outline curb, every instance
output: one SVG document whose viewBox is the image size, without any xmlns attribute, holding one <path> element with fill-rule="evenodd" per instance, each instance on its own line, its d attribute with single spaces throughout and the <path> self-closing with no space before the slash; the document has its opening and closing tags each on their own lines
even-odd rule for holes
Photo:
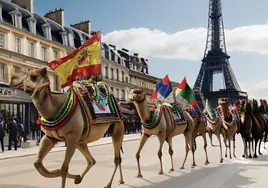
<svg viewBox="0 0 268 188">
<path fill-rule="evenodd" d="M 24 157 L 33 156 L 37 154 L 35 151 L 34 153 L 24 154 L 16 156 L 9 156 L 0 158 L 0 161 L 5 160 L 16 158 L 20 158 Z M 59 146 L 57 149 L 53 148 L 49 153 L 53 153 L 65 151 L 66 149 L 67 148 L 63 146 Z M 93 144 L 88 146 L 89 148 L 94 147 L 96 147 L 104 145 L 108 145 L 112 144 L 112 141 L 110 141 L 105 143 Z M 136 140 L 140 140 L 140 138 L 129 138 L 131 139 L 124 140 L 123 143 L 126 142 L 134 141 Z"/>
</svg>

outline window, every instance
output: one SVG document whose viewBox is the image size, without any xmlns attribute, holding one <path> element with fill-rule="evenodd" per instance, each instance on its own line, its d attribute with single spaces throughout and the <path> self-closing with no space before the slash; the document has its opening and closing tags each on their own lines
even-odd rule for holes
<svg viewBox="0 0 268 188">
<path fill-rule="evenodd" d="M 4 38 L 4 34 L 2 33 L 0 33 L 0 48 L 4 48 L 4 42 L 5 42 Z"/>
<path fill-rule="evenodd" d="M 19 29 L 22 29 L 22 15 L 20 11 L 19 10 L 15 10 L 9 13 L 12 17 L 12 21 L 14 26 Z"/>
<path fill-rule="evenodd" d="M 31 33 L 36 34 L 36 19 L 33 17 L 29 17 L 29 18 L 25 20 L 27 20 L 29 29 Z"/>
<path fill-rule="evenodd" d="M 110 93 L 113 94 L 114 90 L 114 88 L 112 87 L 110 87 Z"/>
<path fill-rule="evenodd" d="M 118 100 L 119 96 L 119 89 L 116 89 L 116 93 L 115 98 L 117 98 Z"/>
<path fill-rule="evenodd" d="M 122 100 L 125 100 L 125 90 L 122 90 Z"/>
<path fill-rule="evenodd" d="M 17 37 L 15 37 L 15 52 L 20 53 L 21 53 L 21 38 Z"/>
<path fill-rule="evenodd" d="M 122 82 L 124 82 L 124 71 L 122 71 Z"/>
<path fill-rule="evenodd" d="M 6 64 L 0 63 L 0 82 L 7 82 L 6 77 L 7 77 L 6 74 Z"/>
<path fill-rule="evenodd" d="M 105 78 L 108 78 L 108 67 L 105 67 Z"/>
<path fill-rule="evenodd" d="M 114 70 L 115 69 L 111 68 L 111 80 L 114 80 Z"/>
<path fill-rule="evenodd" d="M 115 53 L 111 51 L 111 60 L 114 61 L 115 61 Z"/>
<path fill-rule="evenodd" d="M 34 57 L 34 49 L 35 43 L 33 41 L 29 41 L 28 44 L 28 54 L 30 57 Z"/>
<path fill-rule="evenodd" d="M 19 73 L 21 70 L 21 68 L 16 66 L 13 66 L 12 71 L 12 73 Z"/>
<path fill-rule="evenodd" d="M 46 57 L 47 48 L 42 46 L 41 49 L 41 60 L 46 61 L 47 58 Z"/>
<path fill-rule="evenodd" d="M 119 71 L 120 70 L 116 69 L 116 73 L 117 81 L 119 81 Z"/>
<path fill-rule="evenodd" d="M 126 83 L 128 83 L 128 77 L 125 78 Z"/>
<path fill-rule="evenodd" d="M 54 56 L 54 57 L 55 60 L 59 59 L 59 54 L 57 50 L 53 50 Z"/>
<path fill-rule="evenodd" d="M 54 91 L 58 91 L 59 82 L 58 81 L 58 76 L 55 76 L 55 80 L 54 84 L 55 82 L 54 87 Z"/>
</svg>

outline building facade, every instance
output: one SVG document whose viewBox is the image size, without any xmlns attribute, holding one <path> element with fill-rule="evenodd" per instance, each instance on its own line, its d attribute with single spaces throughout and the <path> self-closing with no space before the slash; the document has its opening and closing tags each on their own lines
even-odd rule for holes
<svg viewBox="0 0 268 188">
<path fill-rule="evenodd" d="M 91 37 L 91 22 L 87 20 L 68 26 L 64 25 L 64 9 L 57 9 L 47 12 L 43 17 L 33 12 L 33 0 L 12 0 L 8 2 L 4 0 L 0 0 L 0 104 L 1 116 L 17 117 L 25 125 L 26 131 L 29 133 L 30 122 L 35 121 L 37 117 L 37 112 L 31 100 L 27 94 L 19 90 L 9 88 L 9 83 L 12 73 L 23 71 L 27 71 L 33 68 L 47 67 L 48 69 L 48 74 L 51 84 L 52 93 L 61 93 L 65 91 L 60 88 L 60 78 L 47 66 L 50 61 L 66 56 L 80 46 Z M 147 102 L 150 107 L 157 101 L 150 98 L 156 83 L 163 79 L 155 77 L 149 75 L 149 71 L 146 59 L 141 57 L 136 53 L 132 54 L 126 49 L 116 49 L 116 45 L 102 43 L 102 51 L 101 55 L 103 80 L 107 83 L 109 90 L 113 93 L 119 104 L 129 104 L 128 94 L 130 89 L 134 87 L 138 87 L 146 90 L 147 98 Z M 126 113 L 134 113 L 133 110 L 125 110 Z M 172 83 L 176 88 L 178 83 Z"/>
</svg>

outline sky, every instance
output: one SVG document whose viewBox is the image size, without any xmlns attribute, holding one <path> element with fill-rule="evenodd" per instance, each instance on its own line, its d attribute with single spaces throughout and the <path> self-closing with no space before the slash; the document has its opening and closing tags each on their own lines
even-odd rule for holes
<svg viewBox="0 0 268 188">
<path fill-rule="evenodd" d="M 118 0 L 114 1 L 108 0 L 78 0 L 74 1 L 68 0 L 34 0 L 34 12 L 38 14 L 43 15 L 50 10 L 57 8 L 63 8 L 65 11 L 65 25 L 75 24 L 83 20 L 90 20 L 92 30 L 98 30 L 102 31 L 104 42 L 116 45 L 118 49 L 123 48 L 129 49 L 132 52 L 137 52 L 141 56 L 148 58 L 149 72 L 150 74 L 161 78 L 168 74 L 171 80 L 179 82 L 186 76 L 189 84 L 193 86 L 201 66 L 201 61 L 204 55 L 205 45 L 207 32 L 209 0 Z M 260 99 L 268 97 L 268 13 L 267 9 L 268 5 L 268 0 L 258 0 L 258 3 L 251 0 L 222 0 L 223 16 L 227 49 L 227 53 L 231 57 L 229 61 L 242 90 L 248 92 L 250 98 Z M 216 84 L 220 84 L 219 79 Z"/>
</svg>

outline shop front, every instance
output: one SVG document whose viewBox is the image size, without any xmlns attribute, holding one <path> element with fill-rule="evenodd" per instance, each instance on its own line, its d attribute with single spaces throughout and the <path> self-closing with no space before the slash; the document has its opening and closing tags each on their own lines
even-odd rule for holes
<svg viewBox="0 0 268 188">
<path fill-rule="evenodd" d="M 29 134 L 30 130 L 30 122 L 35 120 L 37 116 L 37 113 L 35 107 L 34 107 L 30 98 L 28 94 L 20 90 L 18 90 L 11 88 L 7 85 L 0 84 L 0 115 L 4 120 L 8 120 L 10 118 L 15 118 L 24 125 L 26 134 Z"/>
</svg>

